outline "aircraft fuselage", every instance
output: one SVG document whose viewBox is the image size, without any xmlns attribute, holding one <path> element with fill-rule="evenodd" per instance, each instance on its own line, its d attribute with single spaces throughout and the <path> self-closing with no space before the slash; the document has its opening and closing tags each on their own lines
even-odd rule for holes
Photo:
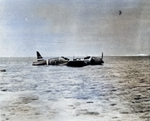
<svg viewBox="0 0 150 121">
<path fill-rule="evenodd" d="M 53 58 L 45 60 L 43 58 L 37 50 L 37 60 L 32 63 L 32 65 L 36 66 L 41 65 L 63 65 L 68 64 L 66 63 L 70 60 L 68 58 L 62 57 Z"/>
</svg>

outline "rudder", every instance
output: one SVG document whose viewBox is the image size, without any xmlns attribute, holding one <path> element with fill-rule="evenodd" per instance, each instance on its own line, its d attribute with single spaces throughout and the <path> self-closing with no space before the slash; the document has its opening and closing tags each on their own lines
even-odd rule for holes
<svg viewBox="0 0 150 121">
<path fill-rule="evenodd" d="M 43 58 L 39 52 L 37 51 L 36 50 L 37 54 L 37 59 L 42 59 Z"/>
</svg>

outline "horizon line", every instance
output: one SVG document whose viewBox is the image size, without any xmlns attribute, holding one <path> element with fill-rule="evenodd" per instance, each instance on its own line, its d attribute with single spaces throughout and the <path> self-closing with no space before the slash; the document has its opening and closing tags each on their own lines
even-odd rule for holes
<svg viewBox="0 0 150 121">
<path fill-rule="evenodd" d="M 120 56 L 120 57 L 132 57 L 132 56 L 135 56 L 136 57 L 136 56 L 150 56 L 150 54 L 136 54 L 136 55 L 105 55 L 104 57 L 113 57 L 113 56 L 119 57 Z M 36 58 L 36 56 L 2 56 L 2 57 L 0 57 L 0 58 L 11 58 L 12 57 L 13 58 L 14 57 L 14 58 Z M 72 57 L 75 56 L 78 57 L 81 56 L 82 57 L 83 55 L 74 55 L 72 56 L 72 55 L 68 55 L 67 57 Z M 45 56 L 43 58 L 46 58 L 46 57 L 61 57 L 61 56 Z M 89 55 L 85 55 L 85 56 L 89 56 Z M 93 55 L 93 56 L 97 56 L 97 55 Z M 91 57 L 92 55 L 90 55 Z M 101 55 L 99 55 L 100 57 Z"/>
</svg>

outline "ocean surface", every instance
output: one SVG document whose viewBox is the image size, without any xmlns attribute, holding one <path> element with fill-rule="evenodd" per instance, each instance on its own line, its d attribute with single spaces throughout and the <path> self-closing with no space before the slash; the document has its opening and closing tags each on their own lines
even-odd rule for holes
<svg viewBox="0 0 150 121">
<path fill-rule="evenodd" d="M 6 72 L 0 72 L 0 120 L 21 121 L 19 120 L 28 121 L 150 121 L 150 57 L 138 56 L 128 57 L 124 57 L 118 56 L 116 57 L 113 56 L 109 57 L 104 57 L 104 64 L 95 66 L 91 65 L 79 68 L 63 66 L 32 66 L 32 62 L 37 58 L 0 58 L 0 69 L 6 69 Z"/>
</svg>

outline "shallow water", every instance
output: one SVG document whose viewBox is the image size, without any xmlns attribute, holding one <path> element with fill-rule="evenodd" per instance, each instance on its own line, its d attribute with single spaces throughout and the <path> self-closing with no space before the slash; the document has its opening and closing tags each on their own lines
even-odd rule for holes
<svg viewBox="0 0 150 121">
<path fill-rule="evenodd" d="M 71 120 L 78 121 L 100 121 L 98 120 L 107 121 L 146 121 L 150 121 L 150 57 L 104 57 L 104 65 L 87 66 L 80 68 L 75 68 L 64 66 L 32 66 L 32 62 L 36 59 L 34 58 L 0 58 L 0 69 L 6 69 L 6 72 L 0 72 L 0 94 L 1 98 L 0 100 L 1 104 L 0 109 L 1 107 L 1 120 L 5 120 L 18 121 L 23 118 L 26 121 L 38 120 L 41 121 L 45 120 L 58 121 L 62 120 L 67 121 Z"/>
</svg>

